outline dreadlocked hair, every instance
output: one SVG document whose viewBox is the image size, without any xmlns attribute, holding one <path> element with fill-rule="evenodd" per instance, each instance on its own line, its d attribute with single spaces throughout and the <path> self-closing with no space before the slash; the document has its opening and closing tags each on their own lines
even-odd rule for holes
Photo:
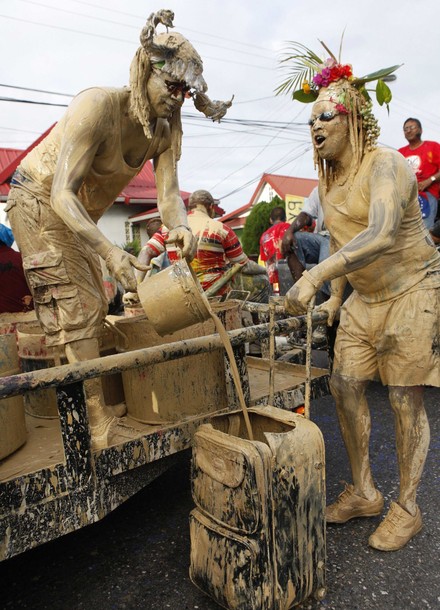
<svg viewBox="0 0 440 610">
<path fill-rule="evenodd" d="M 148 80 L 151 70 L 150 60 L 147 54 L 143 48 L 139 47 L 130 65 L 130 86 L 131 90 L 130 101 L 130 110 L 142 126 L 146 137 L 151 138 L 152 136 L 150 126 L 150 106 L 147 93 L 147 86 Z"/>
</svg>

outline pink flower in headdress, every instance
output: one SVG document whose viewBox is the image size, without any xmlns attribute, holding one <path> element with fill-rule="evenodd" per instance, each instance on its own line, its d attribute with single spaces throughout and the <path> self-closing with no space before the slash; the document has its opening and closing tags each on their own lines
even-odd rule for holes
<svg viewBox="0 0 440 610">
<path fill-rule="evenodd" d="M 344 78 L 349 79 L 352 75 L 352 66 L 339 64 L 332 58 L 330 58 L 321 66 L 323 66 L 312 79 L 317 88 L 328 87 L 331 83 Z"/>
</svg>

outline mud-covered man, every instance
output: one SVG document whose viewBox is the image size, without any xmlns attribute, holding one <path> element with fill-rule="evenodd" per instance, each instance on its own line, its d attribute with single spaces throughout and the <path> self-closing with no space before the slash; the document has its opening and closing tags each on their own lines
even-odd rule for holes
<svg viewBox="0 0 440 610">
<path fill-rule="evenodd" d="M 351 465 L 353 485 L 348 485 L 335 503 L 327 507 L 326 518 L 329 523 L 344 523 L 352 518 L 378 515 L 382 512 L 384 501 L 373 480 L 369 458 L 370 414 L 365 395 L 368 381 L 378 379 L 388 386 L 390 403 L 395 416 L 397 453 L 400 478 L 400 492 L 383 521 L 369 539 L 370 546 L 383 551 L 397 550 L 406 544 L 422 527 L 421 513 L 416 501 L 416 493 L 426 458 L 430 437 L 429 426 L 423 402 L 423 386 L 440 386 L 440 257 L 423 223 L 417 198 L 417 183 L 404 158 L 396 151 L 374 147 L 378 132 L 377 123 L 362 93 L 362 84 L 351 76 L 351 66 L 341 66 L 333 59 L 326 62 L 316 80 L 317 98 L 313 106 L 309 123 L 319 173 L 321 198 L 326 226 L 331 236 L 330 257 L 302 275 L 286 296 L 286 307 L 294 314 L 303 313 L 312 298 L 326 280 L 331 280 L 331 298 L 320 307 L 328 311 L 330 324 L 340 305 L 346 278 L 355 290 L 342 307 L 335 349 L 335 357 L 331 385 L 341 429 Z M 337 78 L 331 79 L 332 67 Z"/>
<path fill-rule="evenodd" d="M 63 345 L 69 362 L 99 357 L 98 340 L 107 309 L 98 256 L 104 259 L 110 272 L 126 290 L 137 290 L 133 267 L 140 266 L 136 258 L 111 243 L 96 226 L 97 221 L 113 203 L 121 191 L 140 170 L 147 160 L 153 159 L 156 180 L 158 205 L 163 222 L 171 229 L 169 240 L 178 244 L 184 257 L 192 258 L 195 242 L 187 223 L 185 207 L 180 196 L 176 166 L 180 155 L 182 131 L 181 110 L 185 97 L 191 95 L 197 108 L 216 121 L 224 115 L 230 103 L 212 102 L 205 94 L 207 86 L 202 74 L 202 60 L 190 43 L 181 34 L 167 31 L 173 25 L 173 12 L 164 10 L 151 15 L 140 35 L 141 44 L 130 66 L 130 86 L 118 89 L 96 87 L 85 90 L 75 97 L 64 116 L 49 134 L 21 163 L 13 177 L 7 208 L 9 219 L 22 255 L 26 275 L 33 294 L 37 314 L 45 332 L 48 345 Z M 99 396 L 99 379 L 85 383 L 92 437 L 95 446 L 106 445 L 113 420 Z M 156 33 L 156 26 L 161 23 L 167 27 L 166 32 Z"/>
</svg>

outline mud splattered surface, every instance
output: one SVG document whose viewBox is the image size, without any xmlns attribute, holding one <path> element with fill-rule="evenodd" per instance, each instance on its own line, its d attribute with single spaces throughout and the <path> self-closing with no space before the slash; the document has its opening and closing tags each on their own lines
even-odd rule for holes
<svg viewBox="0 0 440 610">
<path fill-rule="evenodd" d="M 31 609 L 36 610 L 167 610 L 215 610 L 219 607 L 191 584 L 188 577 L 189 546 L 188 515 L 193 505 L 188 486 L 188 454 L 179 465 L 171 469 L 101 522 L 7 561 L 0 563 L 0 608 L 7 610 Z M 327 597 L 320 602 L 310 600 L 297 607 L 301 610 L 367 610 L 436 609 L 440 607 L 440 585 L 438 581 L 440 546 L 440 523 L 438 519 L 440 490 L 440 390 L 427 389 L 426 404 L 431 426 L 431 447 L 419 493 L 419 500 L 424 520 L 424 529 L 406 548 L 396 553 L 381 553 L 368 547 L 367 540 L 380 518 L 357 520 L 342 526 L 328 526 L 327 531 Z M 372 448 L 372 462 L 374 475 L 387 504 L 396 497 L 398 485 L 394 447 L 393 421 L 386 397 L 386 392 L 380 385 L 373 385 L 369 393 L 373 417 Z M 348 467 L 335 416 L 332 397 L 326 397 L 312 402 L 312 418 L 322 429 L 326 443 L 327 457 L 327 492 L 329 501 L 334 500 L 342 488 L 340 480 L 350 480 Z"/>
</svg>

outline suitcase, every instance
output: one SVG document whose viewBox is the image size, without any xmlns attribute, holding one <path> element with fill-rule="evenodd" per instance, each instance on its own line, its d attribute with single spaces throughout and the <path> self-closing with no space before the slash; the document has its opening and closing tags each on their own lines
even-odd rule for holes
<svg viewBox="0 0 440 610">
<path fill-rule="evenodd" d="M 285 610 L 300 603 L 312 595 L 321 599 L 325 594 L 325 470 L 324 443 L 320 430 L 314 423 L 300 415 L 269 406 L 248 408 L 254 439 L 248 440 L 242 412 L 213 418 L 212 423 L 200 426 L 195 434 L 192 457 L 191 478 L 192 496 L 196 506 L 190 514 L 190 537 L 191 541 L 190 580 L 223 607 L 232 610 Z"/>
</svg>

